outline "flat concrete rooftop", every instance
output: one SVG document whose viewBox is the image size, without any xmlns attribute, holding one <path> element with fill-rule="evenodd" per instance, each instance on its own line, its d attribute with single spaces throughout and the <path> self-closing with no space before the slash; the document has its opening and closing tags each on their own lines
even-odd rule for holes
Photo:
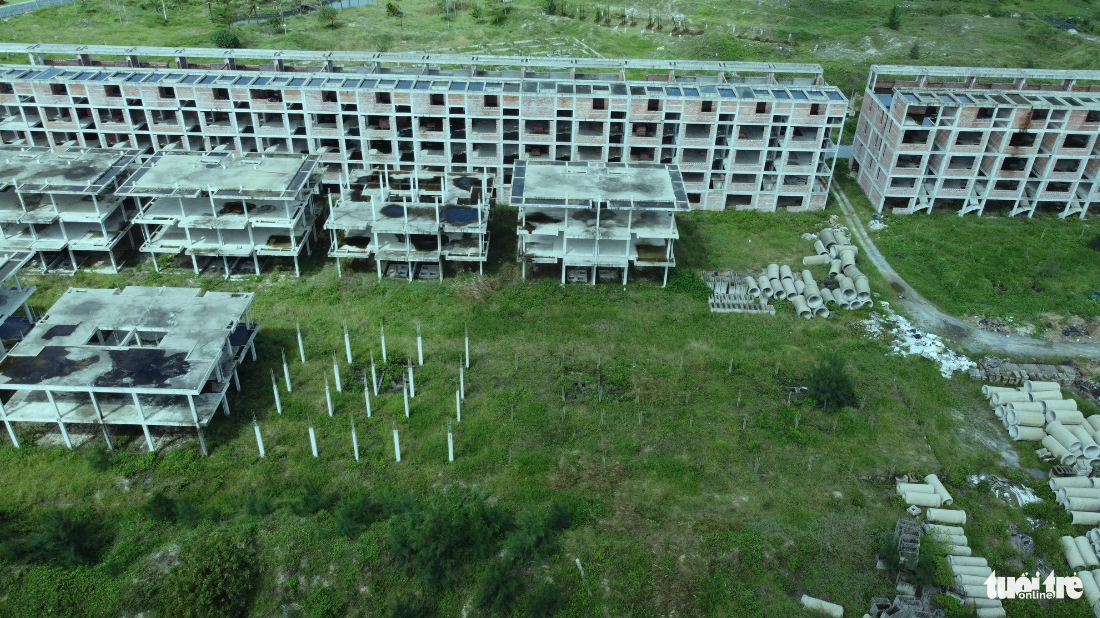
<svg viewBox="0 0 1100 618">
<path fill-rule="evenodd" d="M 0 364 L 0 389 L 94 392 L 132 392 L 158 394 L 199 394 L 229 346 L 245 346 L 255 332 L 242 322 L 254 295 L 249 293 L 206 292 L 193 288 L 155 288 L 131 286 L 123 290 L 69 289 Z"/>
<path fill-rule="evenodd" d="M 103 149 L 55 148 L 41 147 L 0 147 L 0 189 L 11 185 L 24 192 L 39 192 L 97 194 L 116 178 L 135 157 L 137 152 Z"/>
<path fill-rule="evenodd" d="M 608 202 L 611 208 L 637 207 L 646 208 L 686 208 L 686 200 L 678 172 L 658 164 L 612 164 L 605 166 L 590 166 L 586 163 L 568 164 L 560 163 L 517 165 L 513 185 L 512 202 L 527 205 L 589 206 L 592 201 Z"/>
<path fill-rule="evenodd" d="M 162 151 L 155 154 L 115 192 L 122 195 L 198 197 L 201 192 L 210 191 L 220 198 L 249 197 L 276 199 L 296 199 L 316 166 L 319 156 L 247 154 L 243 156 L 233 153 L 209 152 L 179 153 Z"/>
</svg>

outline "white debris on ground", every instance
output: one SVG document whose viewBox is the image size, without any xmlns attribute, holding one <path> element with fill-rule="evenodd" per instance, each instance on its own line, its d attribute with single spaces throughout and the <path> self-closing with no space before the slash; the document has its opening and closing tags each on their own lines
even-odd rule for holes
<svg viewBox="0 0 1100 618">
<path fill-rule="evenodd" d="M 888 226 L 880 220 L 875 220 L 869 221 L 868 227 L 870 230 L 875 231 L 881 230 L 887 228 Z"/>
<path fill-rule="evenodd" d="M 803 233 L 800 238 L 805 241 L 813 241 L 818 240 L 817 234 L 813 233 Z"/>
<path fill-rule="evenodd" d="M 1004 498 L 1010 502 L 1022 507 L 1027 504 L 1034 503 L 1042 501 L 1034 492 L 1031 488 L 1021 485 L 1014 485 L 1006 479 L 993 475 L 989 475 L 982 474 L 968 476 L 968 481 L 973 485 L 977 485 L 982 481 L 988 482 L 992 491 L 996 497 Z"/>
<path fill-rule="evenodd" d="M 966 357 L 949 350 L 938 336 L 917 329 L 905 318 L 893 312 L 887 302 L 879 302 L 880 307 L 886 315 L 884 317 L 873 311 L 870 319 L 863 322 L 866 333 L 874 338 L 887 333 L 892 337 L 891 345 L 894 354 L 903 356 L 918 355 L 937 363 L 942 376 L 949 379 L 954 371 L 965 371 L 978 365 Z"/>
</svg>

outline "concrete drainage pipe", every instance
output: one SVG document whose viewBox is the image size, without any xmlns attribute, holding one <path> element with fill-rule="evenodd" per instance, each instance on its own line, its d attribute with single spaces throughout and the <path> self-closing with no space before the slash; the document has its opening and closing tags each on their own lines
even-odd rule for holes
<svg viewBox="0 0 1100 618">
<path fill-rule="evenodd" d="M 862 301 L 868 301 L 872 297 L 867 278 L 864 277 L 854 280 L 854 284 L 858 299 Z"/>
<path fill-rule="evenodd" d="M 850 302 L 856 299 L 857 293 L 851 280 L 847 277 L 843 275 L 837 276 L 842 299 L 846 302 Z"/>
<path fill-rule="evenodd" d="M 828 255 L 828 251 L 823 244 L 820 239 L 815 240 L 813 245 L 815 253 L 820 256 L 821 255 Z"/>
<path fill-rule="evenodd" d="M 759 285 L 758 288 L 760 292 L 765 298 L 771 298 L 775 290 L 771 287 L 771 283 L 764 275 L 758 278 Z"/>
<path fill-rule="evenodd" d="M 993 572 L 991 568 L 987 566 L 956 566 L 952 565 L 951 568 L 953 573 L 957 575 L 974 575 L 986 577 Z M 962 557 L 954 557 L 958 559 Z"/>
<path fill-rule="evenodd" d="M 1043 414 L 1034 412 L 1012 412 L 1010 407 L 1010 411 L 1007 416 L 1009 423 L 1022 426 L 1044 428 L 1047 421 Z"/>
<path fill-rule="evenodd" d="M 839 259 L 832 259 L 830 263 L 830 271 L 829 273 L 831 277 L 835 277 L 843 272 L 842 264 Z"/>
<path fill-rule="evenodd" d="M 1002 405 L 1013 402 L 1026 402 L 1030 401 L 1028 394 L 1014 390 L 1013 391 L 1003 392 L 995 392 L 990 399 L 990 402 L 995 405 Z"/>
<path fill-rule="evenodd" d="M 827 288 L 822 288 L 819 290 L 822 298 L 823 303 L 826 307 L 830 303 L 837 304 L 837 302 L 833 295 L 831 290 Z"/>
<path fill-rule="evenodd" d="M 844 610 L 842 606 L 809 596 L 804 594 L 801 598 L 801 603 L 803 607 L 809 610 L 825 614 L 834 618 L 842 618 Z"/>
<path fill-rule="evenodd" d="M 907 504 L 923 507 L 938 507 L 942 505 L 942 499 L 934 493 L 930 494 L 926 493 L 912 492 L 907 492 L 902 496 Z"/>
<path fill-rule="evenodd" d="M 1071 410 L 1075 411 L 1078 410 L 1076 400 L 1070 399 L 1062 399 L 1060 400 L 1044 400 L 1037 403 L 1042 403 L 1044 407 L 1044 410 Z"/>
<path fill-rule="evenodd" d="M 984 586 L 984 583 L 988 576 L 983 576 L 964 574 L 956 574 L 954 579 L 957 584 L 961 586 Z"/>
<path fill-rule="evenodd" d="M 826 319 L 830 317 L 831 313 L 824 305 L 814 308 L 814 317 L 818 317 Z"/>
<path fill-rule="evenodd" d="M 785 296 L 788 300 L 792 297 L 797 295 L 797 291 L 795 287 L 792 279 L 781 279 L 780 282 L 784 291 Z"/>
<path fill-rule="evenodd" d="M 1061 393 L 1057 391 L 1036 391 L 1028 394 L 1031 401 L 1060 400 L 1064 399 Z"/>
<path fill-rule="evenodd" d="M 1040 441 L 1056 459 L 1058 459 L 1060 464 L 1072 466 L 1077 462 L 1077 456 L 1069 451 L 1051 435 L 1048 435 Z"/>
<path fill-rule="evenodd" d="M 1016 441 L 1040 441 L 1049 436 L 1041 426 L 1031 426 L 1011 425 L 1008 429 L 1009 436 Z"/>
<path fill-rule="evenodd" d="M 1085 420 L 1082 413 L 1076 410 L 1065 410 L 1049 409 L 1044 415 L 1048 422 L 1059 422 L 1067 427 L 1076 425 L 1079 426 L 1083 424 Z M 1091 424 L 1090 428 L 1096 431 Z"/>
<path fill-rule="evenodd" d="M 1082 445 L 1082 453 L 1086 458 L 1093 459 L 1100 458 L 1100 445 L 1084 429 L 1082 425 L 1070 425 L 1066 427 L 1070 433 L 1080 441 Z"/>
<path fill-rule="evenodd" d="M 843 253 L 850 253 L 853 260 L 858 252 L 858 246 L 847 244 L 838 244 L 830 248 L 830 254 L 834 257 L 839 258 L 844 261 Z"/>
<path fill-rule="evenodd" d="M 810 282 L 805 284 L 805 288 L 804 293 L 807 298 L 807 302 L 811 307 L 822 306 L 824 302 L 821 296 L 820 290 L 816 283 L 811 280 Z"/>
<path fill-rule="evenodd" d="M 789 280 L 793 281 L 794 277 L 791 268 L 787 265 L 781 265 L 779 268 L 779 278 L 784 281 Z"/>
<path fill-rule="evenodd" d="M 803 265 L 807 266 L 816 265 L 827 265 L 831 263 L 831 258 L 827 255 L 817 255 L 813 256 L 805 256 L 803 259 Z"/>
<path fill-rule="evenodd" d="M 843 268 L 847 268 L 855 265 L 855 254 L 851 251 L 845 251 L 841 252 L 839 256 Z"/>
<path fill-rule="evenodd" d="M 1075 543 L 1087 567 L 1095 567 L 1100 566 L 1100 561 L 1087 538 L 1083 536 L 1079 536 L 1074 538 Z"/>
<path fill-rule="evenodd" d="M 1058 540 L 1061 545 L 1068 564 L 1073 569 L 1080 569 L 1084 567 L 1085 563 L 1073 537 L 1067 536 L 1063 536 Z"/>
<path fill-rule="evenodd" d="M 1090 498 L 1067 497 L 1065 501 L 1065 507 L 1068 511 L 1089 512 L 1100 513 L 1100 499 Z"/>
<path fill-rule="evenodd" d="M 806 319 L 811 319 L 813 315 L 805 300 L 805 297 L 801 295 L 794 295 L 790 297 L 796 313 L 800 317 Z"/>
<path fill-rule="evenodd" d="M 960 556 L 972 556 L 972 549 L 966 546 L 950 545 L 945 545 L 947 555 Z"/>
<path fill-rule="evenodd" d="M 1076 525 L 1096 526 L 1100 525 L 1100 513 L 1094 512 L 1070 511 L 1071 519 L 1071 524 Z"/>
<path fill-rule="evenodd" d="M 934 487 L 927 483 L 910 483 L 898 482 L 896 488 L 896 490 L 899 495 L 903 495 L 906 493 L 918 493 L 935 494 L 936 492 Z"/>
<path fill-rule="evenodd" d="M 1038 381 L 1026 380 L 1023 385 L 1024 392 L 1054 391 L 1059 393 L 1062 387 L 1057 382 L 1049 381 Z"/>
<path fill-rule="evenodd" d="M 987 559 L 983 557 L 957 557 L 949 556 L 945 559 L 951 567 L 966 567 L 975 566 L 988 567 Z"/>
<path fill-rule="evenodd" d="M 767 266 L 766 270 L 767 276 L 770 280 L 776 280 L 780 278 L 780 273 L 779 266 L 773 263 Z"/>
<path fill-rule="evenodd" d="M 1100 500 L 1100 489 L 1088 487 L 1061 487 L 1055 492 L 1056 498 L 1056 502 L 1060 504 L 1065 504 L 1066 500 L 1071 497 L 1078 498 L 1087 498 Z"/>
<path fill-rule="evenodd" d="M 780 281 L 776 278 L 772 278 L 770 281 L 771 288 L 772 288 L 774 297 L 780 300 L 786 300 L 786 291 L 783 287 Z"/>
<path fill-rule="evenodd" d="M 805 288 L 805 284 L 799 279 L 794 279 L 793 284 L 797 295 L 804 295 Z"/>
<path fill-rule="evenodd" d="M 1090 606 L 1094 607 L 1100 599 L 1100 588 L 1097 587 L 1096 581 L 1091 572 L 1078 573 L 1082 586 L 1082 591 Z M 1095 616 L 1095 608 L 1094 613 Z"/>
<path fill-rule="evenodd" d="M 998 605 L 999 606 L 981 607 L 976 608 L 976 614 L 977 618 L 1006 618 L 1007 614 L 1003 607 Z"/>
<path fill-rule="evenodd" d="M 746 276 L 744 280 L 747 287 L 748 294 L 754 297 L 760 297 L 761 291 L 757 284 L 755 279 L 751 277 Z"/>
<path fill-rule="evenodd" d="M 981 388 L 982 395 L 988 399 L 995 393 L 1002 392 L 1015 392 L 1017 389 L 1009 387 L 1000 387 L 988 385 L 983 385 Z"/>
<path fill-rule="evenodd" d="M 1054 493 L 1061 488 L 1093 488 L 1094 486 L 1092 479 L 1088 477 L 1075 476 L 1073 477 L 1053 477 L 1048 481 L 1048 485 Z"/>
<path fill-rule="evenodd" d="M 818 234 L 818 238 L 823 244 L 827 249 L 837 244 L 837 241 L 833 233 L 830 229 L 822 229 Z"/>
<path fill-rule="evenodd" d="M 1007 407 L 1005 406 L 998 405 L 993 407 L 995 417 L 1003 422 L 1007 422 L 1008 418 Z M 1045 426 L 1045 419 L 1044 424 Z"/>
<path fill-rule="evenodd" d="M 943 504 L 949 506 L 953 504 L 953 499 L 949 493 L 941 482 L 936 474 L 929 474 L 924 479 L 924 481 L 933 487 L 936 493 L 941 499 Z"/>
<path fill-rule="evenodd" d="M 1085 419 L 1085 423 L 1091 426 L 1095 431 L 1100 431 L 1100 415 L 1094 415 Z"/>
<path fill-rule="evenodd" d="M 1075 436 L 1061 423 L 1057 421 L 1047 422 L 1046 429 L 1047 433 L 1056 440 L 1068 451 L 1072 453 L 1080 453 L 1082 448 L 1081 441 Z"/>
<path fill-rule="evenodd" d="M 1019 412 L 1037 413 L 1043 416 L 1045 409 L 1042 402 L 1010 402 L 1005 405 L 1006 411 L 1011 417 L 1012 412 L 1021 413 Z"/>
<path fill-rule="evenodd" d="M 948 524 L 965 525 L 966 521 L 966 515 L 965 511 L 930 508 L 926 513 L 926 518 L 930 521 Z"/>
</svg>

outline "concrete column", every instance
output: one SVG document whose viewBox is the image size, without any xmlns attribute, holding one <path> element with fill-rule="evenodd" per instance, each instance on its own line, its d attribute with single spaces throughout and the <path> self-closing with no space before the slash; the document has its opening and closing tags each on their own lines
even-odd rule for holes
<svg viewBox="0 0 1100 618">
<path fill-rule="evenodd" d="M 132 397 L 140 418 L 143 431 L 146 438 L 148 447 L 150 452 L 156 451 L 155 449 L 148 426 L 145 422 L 145 416 L 137 393 L 132 393 Z"/>
<path fill-rule="evenodd" d="M 194 424 L 196 429 L 200 445 L 200 449 L 203 455 L 204 456 L 208 456 L 208 452 L 197 411 L 194 401 L 194 395 L 187 395 L 188 400 L 192 415 Z"/>
<path fill-rule="evenodd" d="M 7 417 L 2 402 L 0 402 L 0 418 L 2 418 L 13 444 L 17 448 L 21 447 L 13 427 Z"/>
<path fill-rule="evenodd" d="M 112 442 L 102 414 L 101 409 L 96 398 L 95 393 L 90 391 L 89 393 L 93 407 L 96 412 L 107 446 L 112 451 L 114 450 Z"/>
</svg>

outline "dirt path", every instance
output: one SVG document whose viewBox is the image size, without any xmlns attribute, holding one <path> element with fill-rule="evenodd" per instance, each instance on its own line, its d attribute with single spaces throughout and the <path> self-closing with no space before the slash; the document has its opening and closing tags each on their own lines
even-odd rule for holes
<svg viewBox="0 0 1100 618">
<path fill-rule="evenodd" d="M 1070 358 L 1080 356 L 1100 359 L 1100 343 L 1077 343 L 1053 342 L 1016 335 L 999 334 L 980 329 L 960 319 L 947 315 L 922 296 L 898 275 L 875 246 L 847 197 L 839 188 L 834 186 L 834 191 L 848 227 L 856 240 L 863 247 L 865 254 L 880 272 L 898 297 L 890 302 L 899 304 L 905 309 L 913 323 L 923 329 L 953 339 L 969 352 L 987 352 L 1032 358 L 1043 357 L 1057 357 Z"/>
</svg>

